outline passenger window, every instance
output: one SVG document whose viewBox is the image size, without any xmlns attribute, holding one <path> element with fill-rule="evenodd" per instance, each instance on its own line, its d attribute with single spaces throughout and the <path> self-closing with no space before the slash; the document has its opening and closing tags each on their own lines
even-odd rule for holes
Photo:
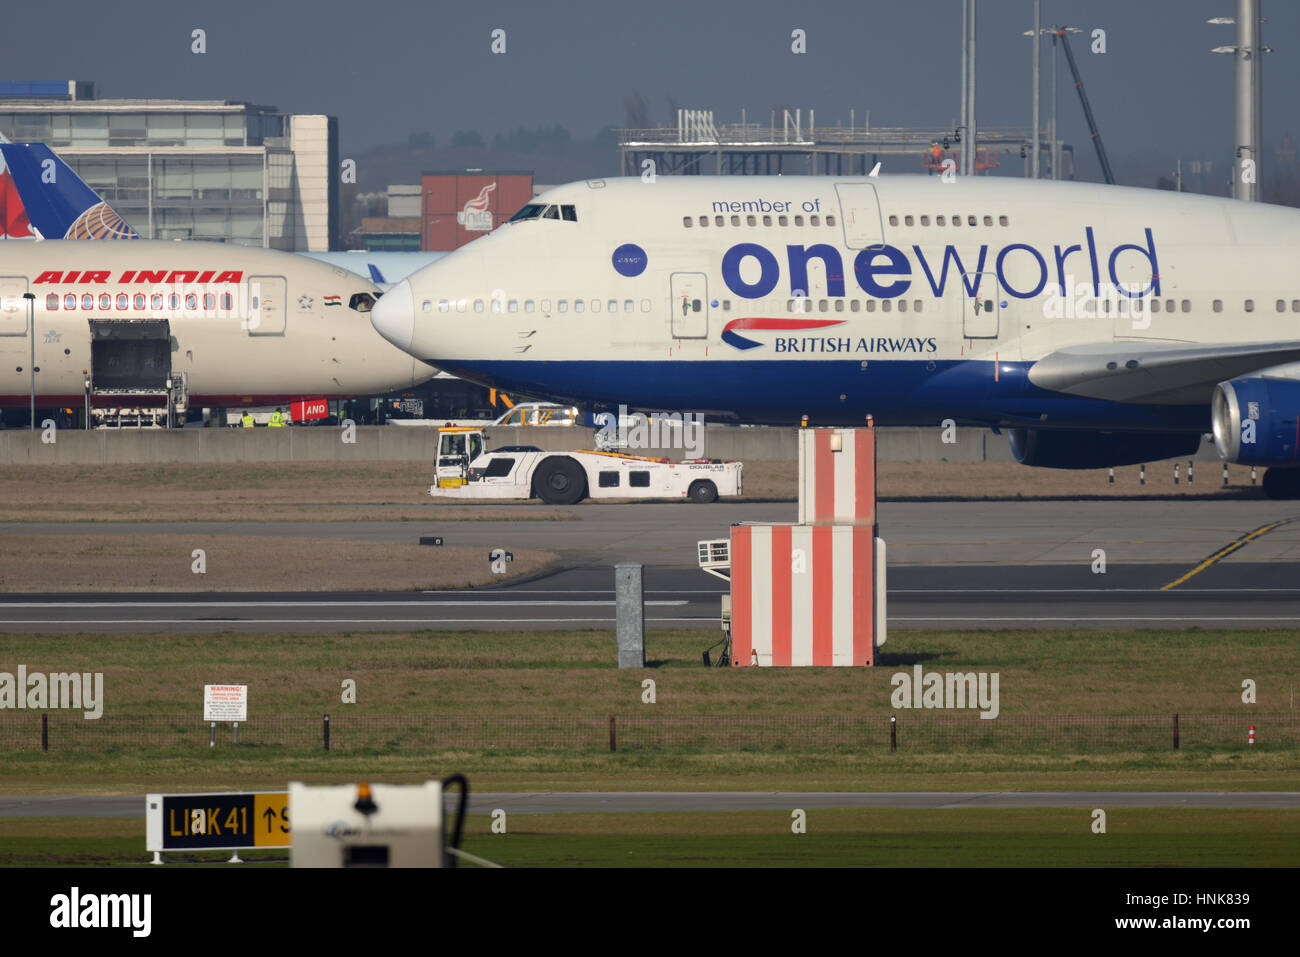
<svg viewBox="0 0 1300 957">
<path fill-rule="evenodd" d="M 720 227 L 724 226 L 725 221 L 723 216 L 717 215 L 714 222 L 715 226 Z"/>
<path fill-rule="evenodd" d="M 844 306 L 844 300 L 838 298 L 835 302 L 835 312 L 843 312 L 845 307 Z"/>
<path fill-rule="evenodd" d="M 811 215 L 809 219 L 810 226 L 820 226 L 820 217 L 817 215 Z"/>
<path fill-rule="evenodd" d="M 466 311 L 468 300 L 464 299 L 458 299 L 456 305 L 457 312 L 462 313 Z"/>
<path fill-rule="evenodd" d="M 1159 313 L 1161 310 L 1161 302 L 1157 299 L 1153 299 L 1150 304 L 1150 311 L 1153 313 Z"/>
<path fill-rule="evenodd" d="M 203 299 L 203 308 L 208 311 L 215 310 L 215 294 L 204 294 Z"/>
<path fill-rule="evenodd" d="M 1222 312 L 1222 300 L 1216 299 L 1212 303 L 1212 310 L 1216 313 Z"/>
<path fill-rule="evenodd" d="M 112 297 L 108 294 L 101 294 L 99 297 L 99 308 L 103 310 L 107 310 L 111 308 L 112 302 Z"/>
<path fill-rule="evenodd" d="M 804 225 L 802 215 L 796 215 L 794 218 L 794 224 L 796 227 L 800 227 Z"/>
<path fill-rule="evenodd" d="M 605 488 L 618 487 L 620 483 L 620 473 L 616 471 L 602 471 L 598 473 L 598 487 Z"/>
<path fill-rule="evenodd" d="M 116 298 L 116 306 L 118 310 L 125 310 L 129 308 L 130 299 L 127 294 L 118 294 Z"/>
<path fill-rule="evenodd" d="M 81 308 L 84 310 L 90 310 L 94 308 L 94 296 L 90 294 L 83 294 L 82 299 L 82 304 Z"/>
<path fill-rule="evenodd" d="M 1171 299 L 1167 299 L 1165 306 L 1166 312 L 1171 313 L 1176 312 L 1175 301 Z"/>
<path fill-rule="evenodd" d="M 860 305 L 859 301 L 855 299 L 856 300 L 850 300 L 849 307 L 851 312 L 860 312 Z"/>
<path fill-rule="evenodd" d="M 708 227 L 709 223 L 707 216 L 699 216 L 699 225 L 702 227 Z"/>
<path fill-rule="evenodd" d="M 734 227 L 738 227 L 740 224 L 740 217 L 737 215 L 731 215 L 731 225 Z"/>
<path fill-rule="evenodd" d="M 872 312 L 876 311 L 876 300 L 867 300 L 865 303 L 865 310 L 868 312 Z"/>
<path fill-rule="evenodd" d="M 889 219 L 889 225 L 894 226 L 899 226 L 899 221 L 897 215 L 890 215 L 888 219 Z"/>
<path fill-rule="evenodd" d="M 560 313 L 566 313 L 568 310 L 568 300 L 558 300 L 557 303 L 557 311 Z"/>
<path fill-rule="evenodd" d="M 898 300 L 898 311 L 906 313 L 907 309 L 907 301 L 902 299 Z"/>
<path fill-rule="evenodd" d="M 830 227 L 836 226 L 835 219 L 833 215 L 826 215 L 826 225 Z"/>
<path fill-rule="evenodd" d="M 1254 303 L 1253 299 L 1246 299 L 1244 302 L 1244 307 L 1245 311 L 1249 313 L 1254 311 Z"/>
<path fill-rule="evenodd" d="M 1300 312 L 1300 300 L 1291 300 L 1291 312 Z"/>
<path fill-rule="evenodd" d="M 617 300 L 609 300 L 607 303 L 607 312 L 612 313 L 616 313 L 618 304 Z"/>
<path fill-rule="evenodd" d="M 445 300 L 439 300 L 438 305 L 438 311 L 444 313 L 448 312 L 450 308 L 450 301 L 443 299 Z"/>
<path fill-rule="evenodd" d="M 1001 215 L 999 218 L 999 225 L 1005 227 L 1009 225 L 1009 220 L 1007 216 Z"/>
<path fill-rule="evenodd" d="M 562 217 L 564 221 L 577 222 L 576 211 L 576 207 L 573 205 L 566 204 L 561 206 Z"/>
<path fill-rule="evenodd" d="M 630 487 L 639 488 L 648 488 L 650 485 L 650 473 L 648 471 L 632 471 L 628 474 Z"/>
<path fill-rule="evenodd" d="M 51 293 L 47 295 L 46 304 L 46 311 L 58 311 L 59 307 L 59 295 Z"/>
<path fill-rule="evenodd" d="M 221 295 L 221 308 L 226 311 L 233 311 L 233 295 L 229 293 L 226 293 Z"/>
<path fill-rule="evenodd" d="M 881 300 L 881 312 L 890 312 L 892 308 L 892 301 L 888 299 Z"/>
<path fill-rule="evenodd" d="M 623 311 L 630 313 L 635 311 L 635 306 L 634 301 L 629 299 L 624 301 Z"/>
<path fill-rule="evenodd" d="M 133 308 L 137 310 L 144 310 L 146 306 L 146 296 L 143 294 L 135 294 L 133 297 Z"/>
<path fill-rule="evenodd" d="M 827 312 L 829 308 L 828 300 L 824 299 L 819 301 L 819 312 Z"/>
<path fill-rule="evenodd" d="M 428 313 L 432 311 L 432 303 L 429 299 L 422 302 L 422 312 Z M 445 301 L 439 303 L 440 307 L 440 311 L 445 311 Z"/>
<path fill-rule="evenodd" d="M 913 300 L 913 311 L 918 312 L 922 311 L 923 307 L 923 300 Z"/>
<path fill-rule="evenodd" d="M 64 297 L 64 308 L 67 310 L 75 310 L 76 306 L 77 298 L 76 294 L 66 294 Z"/>
<path fill-rule="evenodd" d="M 748 226 L 752 227 L 757 225 L 757 221 L 754 215 L 751 214 L 746 216 L 746 222 Z"/>
<path fill-rule="evenodd" d="M 954 227 L 960 227 L 962 223 L 960 215 L 956 215 L 951 217 L 951 225 Z"/>
<path fill-rule="evenodd" d="M 765 227 L 769 227 L 773 225 L 772 217 L 769 215 L 763 215 L 763 224 Z"/>
<path fill-rule="evenodd" d="M 497 314 L 502 314 L 505 310 L 505 306 L 503 301 L 497 298 L 495 298 L 490 301 L 490 312 Z"/>
<path fill-rule="evenodd" d="M 690 216 L 686 216 L 682 218 L 684 227 L 689 228 L 693 226 L 692 220 Z"/>
<path fill-rule="evenodd" d="M 906 215 L 904 218 L 904 224 L 907 226 L 914 226 L 914 217 L 911 215 Z"/>
<path fill-rule="evenodd" d="M 594 313 L 599 313 L 601 310 L 601 301 L 597 299 L 590 300 L 591 310 Z"/>
<path fill-rule="evenodd" d="M 784 227 L 789 224 L 788 217 L 785 215 L 778 215 L 778 226 Z"/>
<path fill-rule="evenodd" d="M 543 219 L 559 220 L 559 211 L 558 207 L 554 205 L 549 205 L 542 215 Z"/>
<path fill-rule="evenodd" d="M 1286 305 L 1284 300 L 1280 299 L 1276 301 L 1276 311 L 1281 313 L 1286 311 Z"/>
<path fill-rule="evenodd" d="M 185 306 L 188 311 L 196 311 L 198 307 L 198 298 L 196 294 L 188 294 L 185 298 Z"/>
<path fill-rule="evenodd" d="M 534 300 L 526 300 L 524 303 L 524 310 L 526 313 L 530 313 L 534 312 Z"/>
<path fill-rule="evenodd" d="M 484 306 L 484 302 L 480 299 L 475 299 L 473 305 L 473 310 L 477 313 L 483 312 Z"/>
<path fill-rule="evenodd" d="M 722 311 L 730 311 L 731 306 L 729 298 L 728 300 L 722 300 Z"/>
<path fill-rule="evenodd" d="M 585 305 L 585 301 L 580 299 L 574 301 L 574 312 L 580 313 L 584 311 Z"/>
<path fill-rule="evenodd" d="M 485 478 L 507 477 L 511 472 L 515 463 L 515 458 L 502 458 L 498 457 L 493 459 L 487 466 L 483 473 Z"/>
<path fill-rule="evenodd" d="M 1190 301 L 1185 299 L 1181 301 L 1181 311 L 1184 313 L 1188 313 L 1191 309 L 1191 305 Z"/>
<path fill-rule="evenodd" d="M 972 215 L 968 215 L 967 220 L 968 225 L 972 227 L 977 226 L 977 220 L 976 216 Z"/>
<path fill-rule="evenodd" d="M 992 216 L 986 215 L 983 218 L 983 224 L 986 226 L 993 226 Z"/>
<path fill-rule="evenodd" d="M 179 310 L 181 301 L 179 294 L 171 294 L 169 297 L 169 310 L 174 311 Z M 259 300 L 258 296 L 252 296 L 252 307 L 255 311 L 258 308 Z"/>
<path fill-rule="evenodd" d="M 510 313 L 517 313 L 519 309 L 519 300 L 509 300 L 507 308 Z"/>
</svg>

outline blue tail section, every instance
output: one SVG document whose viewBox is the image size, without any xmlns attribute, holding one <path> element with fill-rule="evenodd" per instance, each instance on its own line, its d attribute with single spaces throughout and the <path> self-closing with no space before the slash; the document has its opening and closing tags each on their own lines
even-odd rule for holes
<svg viewBox="0 0 1300 957">
<path fill-rule="evenodd" d="M 0 204 L 7 198 L 4 220 L 10 227 L 0 226 L 0 232 L 16 238 L 26 235 L 49 239 L 140 239 L 135 230 L 92 190 L 47 145 L 0 143 L 3 166 L 0 170 Z M 16 200 L 22 209 L 13 210 Z"/>
</svg>

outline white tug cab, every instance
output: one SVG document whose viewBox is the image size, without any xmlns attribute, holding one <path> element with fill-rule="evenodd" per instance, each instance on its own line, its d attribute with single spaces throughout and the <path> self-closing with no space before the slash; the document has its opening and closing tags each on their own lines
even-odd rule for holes
<svg viewBox="0 0 1300 957">
<path fill-rule="evenodd" d="M 481 428 L 448 427 L 440 429 L 435 469 L 436 482 L 428 488 L 431 497 L 466 500 L 524 500 L 536 497 L 550 505 L 571 505 L 587 497 L 595 499 L 660 498 L 684 498 L 696 503 L 711 503 L 721 496 L 739 496 L 742 488 L 742 463 L 708 459 L 674 461 L 603 451 L 547 452 L 533 446 L 512 446 L 486 451 L 486 436 Z"/>
</svg>

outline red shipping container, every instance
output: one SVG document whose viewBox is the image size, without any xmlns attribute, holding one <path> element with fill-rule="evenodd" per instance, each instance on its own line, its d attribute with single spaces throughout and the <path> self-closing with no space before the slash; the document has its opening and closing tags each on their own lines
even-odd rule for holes
<svg viewBox="0 0 1300 957">
<path fill-rule="evenodd" d="M 422 174 L 422 249 L 426 251 L 450 251 L 486 234 L 504 222 L 532 199 L 533 181 L 531 172 L 502 171 L 498 172 L 436 172 Z"/>
</svg>

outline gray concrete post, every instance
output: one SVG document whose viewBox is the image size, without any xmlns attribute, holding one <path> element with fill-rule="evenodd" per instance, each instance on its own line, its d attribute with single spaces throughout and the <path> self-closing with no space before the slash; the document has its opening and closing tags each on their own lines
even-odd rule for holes
<svg viewBox="0 0 1300 957">
<path fill-rule="evenodd" d="M 639 563 L 626 562 L 615 564 L 616 622 L 619 668 L 640 668 L 645 666 L 643 583 L 642 579 L 643 565 Z"/>
</svg>

